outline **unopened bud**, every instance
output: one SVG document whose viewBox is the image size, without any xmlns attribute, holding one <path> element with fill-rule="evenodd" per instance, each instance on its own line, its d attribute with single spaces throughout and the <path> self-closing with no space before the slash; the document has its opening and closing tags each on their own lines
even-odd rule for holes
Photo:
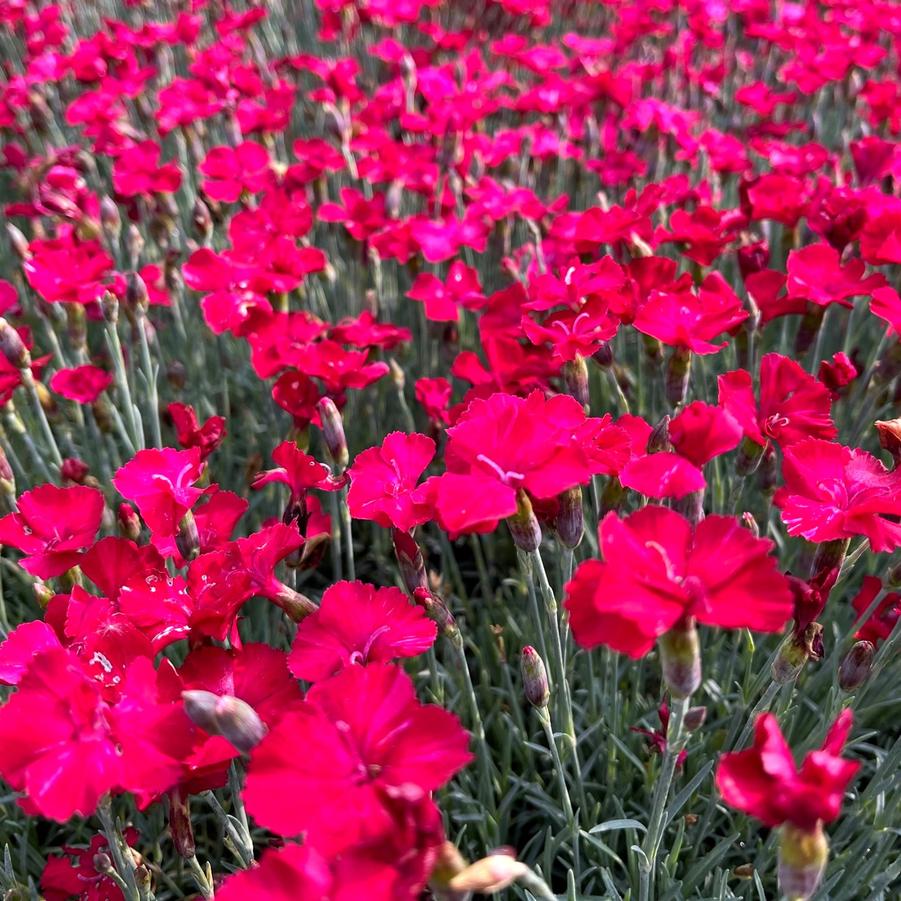
<svg viewBox="0 0 901 901">
<path fill-rule="evenodd" d="M 568 393 L 578 401 L 584 408 L 588 408 L 590 404 L 589 379 L 588 369 L 584 358 L 577 354 L 573 360 L 565 363 L 563 367 L 563 375 Z"/>
<path fill-rule="evenodd" d="M 137 513 L 131 505 L 123 502 L 117 509 L 117 521 L 120 532 L 125 537 L 133 541 L 137 541 L 141 533 L 142 525 L 139 517 Z"/>
<path fill-rule="evenodd" d="M 109 196 L 104 196 L 100 202 L 100 221 L 105 235 L 109 243 L 114 243 L 118 241 L 121 231 L 121 227 L 122 223 L 120 213 L 117 205 Z"/>
<path fill-rule="evenodd" d="M 614 360 L 612 348 L 608 342 L 601 345 L 595 353 L 594 352 L 593 358 L 602 368 L 606 368 L 612 365 Z"/>
<path fill-rule="evenodd" d="M 859 640 L 851 647 L 844 657 L 839 668 L 839 684 L 844 692 L 852 692 L 862 685 L 869 677 L 872 671 L 875 654 L 875 646 L 872 642 L 865 640 Z"/>
<path fill-rule="evenodd" d="M 186 713 L 193 722 L 209 734 L 223 737 L 242 753 L 249 753 L 263 738 L 268 730 L 254 709 L 242 699 L 229 695 L 220 695 L 204 690 L 187 690 L 182 693 Z"/>
<path fill-rule="evenodd" d="M 550 694 L 549 684 L 545 664 L 535 648 L 527 646 L 522 649 L 521 662 L 521 671 L 524 694 L 529 703 L 536 708 L 546 708 L 549 702 Z"/>
<path fill-rule="evenodd" d="M 349 462 L 349 457 L 342 416 L 333 400 L 328 397 L 322 397 L 317 404 L 320 417 L 322 433 L 330 455 L 339 472 L 344 472 Z"/>
<path fill-rule="evenodd" d="M 666 397 L 673 408 L 680 407 L 686 399 L 690 377 L 692 354 L 687 348 L 676 347 L 671 354 L 667 363 L 665 382 L 665 389 Z"/>
<path fill-rule="evenodd" d="M 40 579 L 35 579 L 33 585 L 33 589 L 36 601 L 42 609 L 46 609 L 55 594 L 53 589 Z"/>
<path fill-rule="evenodd" d="M 495 854 L 486 857 L 472 864 L 451 879 L 448 885 L 452 890 L 474 892 L 485 894 L 493 894 L 503 890 L 530 872 L 527 866 L 513 857 L 505 854 Z"/>
<path fill-rule="evenodd" d="M 654 427 L 648 438 L 645 451 L 649 454 L 663 452 L 671 452 L 673 448 L 670 437 L 669 428 L 671 421 L 671 417 L 667 415 L 663 417 L 659 423 Z"/>
<path fill-rule="evenodd" d="M 821 880 L 828 857 L 829 845 L 820 823 L 811 831 L 802 830 L 789 823 L 785 823 L 780 828 L 779 836 L 778 871 L 779 885 L 782 893 L 791 901 L 806 901 L 813 896 Z"/>
<path fill-rule="evenodd" d="M 213 222 L 209 207 L 199 197 L 192 208 L 191 220 L 194 234 L 197 239 L 205 243 L 211 237 L 213 230 Z"/>
<path fill-rule="evenodd" d="M 411 595 L 418 589 L 427 589 L 428 585 L 422 551 L 418 544 L 410 533 L 395 528 L 392 533 L 393 544 L 398 565 L 406 588 Z"/>
<path fill-rule="evenodd" d="M 0 316 L 0 354 L 14 367 L 19 370 L 28 369 L 31 364 L 30 354 L 17 330 L 4 318 Z"/>
<path fill-rule="evenodd" d="M 445 841 L 438 850 L 430 879 L 431 884 L 441 887 L 446 887 L 451 879 L 466 868 L 467 862 L 458 849 L 451 841 Z"/>
<path fill-rule="evenodd" d="M 541 529 L 533 510 L 531 502 L 523 489 L 518 489 L 516 496 L 517 512 L 506 519 L 516 547 L 526 552 L 531 552 L 537 550 L 541 542 Z"/>
<path fill-rule="evenodd" d="M 737 451 L 736 466 L 736 471 L 739 476 L 745 477 L 755 472 L 761 463 L 764 451 L 764 447 L 744 436 Z"/>
<path fill-rule="evenodd" d="M 83 461 L 78 458 L 69 457 L 64 459 L 60 471 L 61 480 L 65 483 L 69 483 L 82 485 L 90 472 L 88 465 Z"/>
<path fill-rule="evenodd" d="M 691 734 L 701 728 L 706 720 L 707 712 L 706 706 L 695 706 L 688 709 L 684 717 L 684 725 L 686 730 Z"/>
<path fill-rule="evenodd" d="M 133 307 L 142 310 L 146 310 L 149 303 L 149 294 L 146 283 L 139 273 L 133 272 L 128 277 L 126 296 L 127 302 Z"/>
<path fill-rule="evenodd" d="M 193 515 L 189 509 L 185 514 L 178 528 L 175 538 L 176 547 L 183 558 L 187 561 L 191 561 L 200 554 L 200 538 L 196 522 Z"/>
<path fill-rule="evenodd" d="M 390 372 L 390 376 L 397 390 L 402 391 L 405 386 L 405 375 L 404 371 L 394 358 L 390 358 L 388 362 Z"/>
<path fill-rule="evenodd" d="M 14 251 L 21 261 L 25 261 L 30 259 L 32 255 L 29 246 L 28 240 L 18 227 L 9 223 L 6 225 L 9 241 Z"/>
<path fill-rule="evenodd" d="M 659 647 L 664 681 L 673 697 L 679 699 L 690 697 L 701 684 L 701 662 L 698 632 L 693 618 L 686 618 L 659 638 Z"/>
<path fill-rule="evenodd" d="M 309 598 L 286 585 L 281 583 L 276 594 L 270 597 L 275 604 L 281 608 L 292 621 L 299 622 L 317 610 L 318 606 Z"/>
<path fill-rule="evenodd" d="M 133 269 L 137 269 L 145 244 L 145 240 L 138 227 L 132 223 L 128 228 L 126 234 L 126 247 L 129 259 L 129 268 Z"/>
<path fill-rule="evenodd" d="M 0 494 L 3 494 L 14 502 L 16 490 L 15 476 L 4 449 L 0 445 Z"/>
<path fill-rule="evenodd" d="M 96 872 L 104 874 L 110 872 L 112 869 L 112 863 L 111 859 L 107 853 L 100 851 L 93 855 L 92 864 Z"/>
<path fill-rule="evenodd" d="M 575 486 L 558 496 L 558 509 L 555 524 L 557 533 L 561 541 L 567 548 L 574 549 L 580 544 L 584 533 L 584 515 L 581 486 Z"/>
<path fill-rule="evenodd" d="M 746 511 L 747 512 L 742 513 L 741 518 L 742 525 L 748 529 L 756 539 L 760 537 L 760 530 L 757 521 L 751 513 Z"/>
</svg>

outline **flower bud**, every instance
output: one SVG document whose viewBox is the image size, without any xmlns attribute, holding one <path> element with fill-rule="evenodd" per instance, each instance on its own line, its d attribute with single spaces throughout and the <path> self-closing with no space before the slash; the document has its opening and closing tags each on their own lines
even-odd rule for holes
<svg viewBox="0 0 901 901">
<path fill-rule="evenodd" d="M 100 219 L 102 228 L 108 242 L 112 244 L 118 241 L 121 231 L 122 220 L 117 204 L 109 196 L 104 196 L 100 202 Z"/>
<path fill-rule="evenodd" d="M 515 546 L 526 552 L 531 552 L 537 550 L 541 542 L 541 528 L 533 511 L 531 502 L 524 490 L 520 489 L 516 493 L 517 512 L 508 518 L 507 521 Z"/>
<path fill-rule="evenodd" d="M 8 223 L 6 227 L 9 240 L 14 251 L 21 261 L 25 261 L 30 259 L 32 255 L 29 246 L 28 240 L 19 228 L 12 224 Z"/>
<path fill-rule="evenodd" d="M 90 471 L 88 465 L 83 461 L 77 458 L 69 457 L 64 459 L 60 469 L 60 475 L 61 479 L 64 483 L 79 484 L 83 484 Z"/>
<path fill-rule="evenodd" d="M 99 873 L 105 874 L 110 872 L 113 868 L 111 859 L 108 854 L 102 851 L 98 851 L 92 858 L 92 864 L 95 870 Z"/>
<path fill-rule="evenodd" d="M 137 269 L 139 264 L 141 255 L 145 245 L 145 240 L 138 227 L 132 223 L 128 228 L 126 232 L 126 248 L 128 253 L 129 263 L 129 268 L 133 269 Z"/>
<path fill-rule="evenodd" d="M 333 400 L 328 397 L 324 397 L 319 400 L 317 407 L 319 412 L 323 436 L 331 457 L 339 472 L 344 472 L 349 462 L 349 457 L 342 416 Z"/>
<path fill-rule="evenodd" d="M 603 368 L 607 368 L 613 364 L 613 351 L 609 343 L 610 342 L 604 342 L 594 354 L 593 359 Z"/>
<path fill-rule="evenodd" d="M 445 888 L 452 878 L 467 868 L 467 862 L 458 849 L 451 841 L 445 841 L 438 850 L 430 879 L 430 885 Z"/>
<path fill-rule="evenodd" d="M 779 885 L 782 893 L 791 901 L 806 901 L 813 896 L 821 880 L 827 861 L 829 848 L 827 839 L 819 822 L 813 831 L 802 830 L 786 822 L 780 828 L 779 836 L 778 871 Z"/>
<path fill-rule="evenodd" d="M 406 588 L 411 595 L 418 589 L 427 589 L 428 585 L 422 551 L 418 544 L 410 533 L 395 528 L 392 532 L 393 544 L 398 565 Z"/>
<path fill-rule="evenodd" d="M 133 272 L 128 277 L 126 299 L 131 306 L 142 310 L 146 310 L 149 303 L 149 294 L 146 283 L 139 273 Z"/>
<path fill-rule="evenodd" d="M 7 497 L 14 505 L 16 489 L 15 476 L 4 449 L 0 445 L 0 493 Z"/>
<path fill-rule="evenodd" d="M 272 599 L 275 604 L 281 608 L 292 621 L 299 622 L 318 609 L 317 605 L 309 598 L 286 585 L 281 584 L 276 595 Z"/>
<path fill-rule="evenodd" d="M 669 428 L 671 421 L 671 417 L 666 414 L 653 429 L 648 438 L 646 446 L 646 451 L 648 454 L 673 451 L 673 447 L 670 439 Z"/>
<path fill-rule="evenodd" d="M 403 369 L 392 356 L 388 362 L 390 372 L 390 376 L 395 387 L 398 391 L 403 391 L 406 379 Z"/>
<path fill-rule="evenodd" d="M 440 632 L 458 648 L 462 648 L 462 638 L 454 616 L 440 596 L 424 588 L 416 588 L 413 593 L 414 600 L 423 608 L 426 613 L 436 624 Z"/>
<path fill-rule="evenodd" d="M 119 529 L 122 535 L 136 542 L 142 530 L 142 525 L 138 514 L 130 504 L 122 502 L 117 509 L 117 520 Z"/>
<path fill-rule="evenodd" d="M 763 457 L 764 448 L 755 442 L 744 436 L 741 442 L 738 449 L 736 461 L 736 471 L 739 476 L 745 477 L 754 473 L 759 466 Z"/>
<path fill-rule="evenodd" d="M 674 409 L 683 404 L 686 398 L 690 377 L 692 354 L 687 348 L 675 347 L 667 362 L 665 382 L 665 396 Z"/>
<path fill-rule="evenodd" d="M 220 695 L 204 690 L 187 690 L 182 693 L 186 713 L 193 722 L 209 734 L 223 737 L 242 753 L 249 753 L 265 736 L 267 729 L 254 709 L 244 701 L 236 697 L 228 695 Z"/>
<path fill-rule="evenodd" d="M 782 644 L 772 666 L 772 677 L 776 683 L 785 684 L 797 678 L 808 659 L 821 659 L 823 655 L 823 646 L 822 637 L 823 627 L 819 623 L 811 622 L 800 635 L 793 631 Z"/>
<path fill-rule="evenodd" d="M 510 886 L 517 880 L 530 872 L 526 865 L 507 854 L 492 854 L 472 864 L 451 879 L 448 885 L 452 890 L 474 892 L 485 894 L 494 894 Z"/>
<path fill-rule="evenodd" d="M 567 392 L 579 402 L 586 409 L 590 406 L 589 375 L 587 366 L 583 357 L 577 354 L 574 359 L 565 363 L 562 370 Z"/>
<path fill-rule="evenodd" d="M 887 421 L 876 421 L 874 424 L 877 431 L 879 440 L 881 447 L 889 452 L 893 459 L 896 470 L 901 462 L 901 418 Z"/>
<path fill-rule="evenodd" d="M 742 525 L 750 531 L 755 538 L 760 538 L 760 530 L 757 521 L 751 513 L 746 511 L 747 512 L 742 513 L 741 518 Z"/>
<path fill-rule="evenodd" d="M 191 216 L 191 221 L 195 237 L 200 241 L 204 243 L 208 241 L 212 234 L 213 228 L 213 222 L 209 207 L 199 197 L 193 206 Z"/>
<path fill-rule="evenodd" d="M 550 694 L 549 684 L 545 664 L 535 648 L 527 646 L 522 649 L 521 662 L 521 671 L 524 694 L 529 703 L 533 706 L 540 709 L 546 708 L 549 702 Z"/>
<path fill-rule="evenodd" d="M 584 515 L 581 486 L 575 486 L 559 495 L 558 500 L 559 504 L 555 524 L 557 533 L 561 541 L 567 548 L 574 549 L 580 544 L 584 533 Z"/>
<path fill-rule="evenodd" d="M 701 684 L 701 663 L 698 633 L 693 619 L 688 617 L 659 638 L 659 647 L 664 680 L 673 698 L 686 698 L 691 696 Z"/>
<path fill-rule="evenodd" d="M 859 640 L 851 647 L 842 660 L 839 669 L 839 684 L 843 691 L 852 692 L 862 685 L 868 678 L 872 671 L 875 654 L 875 646 L 872 642 L 865 640 Z"/>
<path fill-rule="evenodd" d="M 17 330 L 4 318 L 0 316 L 0 352 L 13 367 L 20 370 L 29 368 L 31 364 L 30 354 Z"/>
<path fill-rule="evenodd" d="M 33 589 L 36 600 L 41 609 L 46 609 L 56 593 L 52 588 L 43 581 L 39 579 L 35 579 L 33 585 Z"/>
<path fill-rule="evenodd" d="M 689 708 L 685 714 L 684 721 L 684 727 L 690 734 L 701 728 L 706 720 L 707 712 L 707 707 L 702 705 Z"/>
<path fill-rule="evenodd" d="M 190 510 L 185 513 L 175 537 L 176 547 L 183 558 L 187 561 L 191 561 L 200 554 L 200 538 L 196 522 Z"/>
</svg>

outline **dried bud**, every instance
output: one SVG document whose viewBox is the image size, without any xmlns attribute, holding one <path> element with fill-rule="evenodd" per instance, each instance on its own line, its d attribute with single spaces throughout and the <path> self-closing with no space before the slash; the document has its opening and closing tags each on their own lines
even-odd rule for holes
<svg viewBox="0 0 901 901">
<path fill-rule="evenodd" d="M 896 470 L 901 462 L 901 418 L 887 421 L 876 421 L 874 424 L 878 434 L 880 445 L 891 454 Z"/>
<path fill-rule="evenodd" d="M 516 493 L 517 512 L 508 518 L 507 522 L 515 545 L 520 549 L 526 552 L 537 550 L 541 542 L 541 528 L 533 511 L 531 502 L 524 490 L 520 489 Z"/>
<path fill-rule="evenodd" d="M 808 659 L 822 659 L 823 653 L 823 646 L 822 637 L 823 627 L 818 623 L 812 622 L 799 634 L 793 631 L 782 644 L 772 666 L 772 675 L 775 682 L 783 684 L 793 681 L 800 673 Z"/>
<path fill-rule="evenodd" d="M 137 513 L 130 504 L 124 502 L 119 505 L 117 512 L 117 520 L 119 529 L 122 535 L 136 542 L 140 535 L 142 527 L 140 519 Z"/>
<path fill-rule="evenodd" d="M 328 397 L 322 397 L 317 404 L 320 417 L 322 433 L 330 455 L 339 472 L 344 472 L 349 462 L 349 456 L 343 423 L 343 419 L 340 412 L 332 399 Z"/>
<path fill-rule="evenodd" d="M 557 533 L 561 541 L 567 548 L 574 549 L 580 544 L 584 533 L 584 515 L 581 486 L 576 486 L 558 495 L 558 509 L 555 524 Z"/>
<path fill-rule="evenodd" d="M 686 698 L 691 696 L 701 684 L 701 663 L 698 633 L 693 619 L 689 618 L 679 623 L 659 638 L 659 647 L 664 680 L 673 698 Z"/>
<path fill-rule="evenodd" d="M 862 685 L 869 677 L 872 671 L 875 654 L 875 646 L 872 642 L 865 640 L 859 640 L 851 647 L 842 660 L 839 669 L 839 684 L 843 691 L 852 692 Z"/>
<path fill-rule="evenodd" d="M 65 483 L 77 484 L 79 485 L 83 484 L 90 471 L 88 465 L 83 461 L 77 458 L 72 457 L 64 458 L 60 471 L 61 480 Z"/>
<path fill-rule="evenodd" d="M 513 857 L 506 854 L 492 854 L 472 864 L 451 879 L 448 886 L 453 890 L 493 894 L 503 890 L 530 872 L 527 866 Z"/>
<path fill-rule="evenodd" d="M 802 830 L 786 822 L 780 828 L 780 836 L 778 860 L 778 875 L 781 892 L 792 901 L 806 901 L 813 896 L 821 880 L 828 857 L 829 845 L 820 823 L 811 831 Z"/>
<path fill-rule="evenodd" d="M 4 318 L 0 316 L 0 352 L 12 366 L 19 370 L 28 369 L 31 364 L 30 354 L 17 330 Z"/>
<path fill-rule="evenodd" d="M 410 533 L 395 528 L 392 533 L 393 544 L 397 561 L 403 580 L 408 592 L 412 595 L 417 589 L 428 589 L 424 560 L 421 548 Z"/>
<path fill-rule="evenodd" d="M 574 359 L 565 363 L 562 370 L 567 392 L 577 400 L 586 409 L 590 406 L 589 375 L 587 366 L 583 357 L 577 354 Z"/>
<path fill-rule="evenodd" d="M 199 197 L 195 202 L 192 210 L 191 219 L 194 236 L 201 242 L 206 243 L 211 237 L 213 230 L 213 222 L 209 207 Z"/>
<path fill-rule="evenodd" d="M 175 848 L 181 857 L 189 859 L 195 855 L 196 849 L 190 810 L 190 796 L 182 793 L 180 789 L 175 788 L 168 793 L 168 814 L 170 831 Z"/>
<path fill-rule="evenodd" d="M 742 513 L 741 518 L 742 525 L 748 529 L 756 539 L 760 537 L 760 530 L 757 521 L 751 513 L 746 511 L 747 512 Z"/>
<path fill-rule="evenodd" d="M 254 709 L 244 701 L 231 695 L 220 695 L 204 690 L 189 690 L 182 693 L 186 713 L 193 722 L 209 734 L 223 737 L 242 753 L 249 753 L 263 738 L 268 730 Z"/>
<path fill-rule="evenodd" d="M 521 662 L 521 671 L 524 694 L 529 703 L 533 706 L 540 709 L 546 708 L 549 702 L 550 694 L 549 684 L 545 664 L 535 648 L 527 646 L 522 649 Z"/>
<path fill-rule="evenodd" d="M 451 879 L 466 868 L 467 863 L 453 842 L 445 841 L 438 850 L 430 879 L 431 884 L 441 887 L 446 887 Z"/>
<path fill-rule="evenodd" d="M 405 386 L 405 375 L 404 371 L 394 358 L 390 358 L 388 362 L 390 372 L 390 376 L 397 390 L 402 391 Z"/>
</svg>

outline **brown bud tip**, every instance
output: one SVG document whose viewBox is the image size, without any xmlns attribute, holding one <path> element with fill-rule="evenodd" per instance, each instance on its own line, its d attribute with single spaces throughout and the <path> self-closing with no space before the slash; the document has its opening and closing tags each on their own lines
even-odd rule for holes
<svg viewBox="0 0 901 901">
<path fill-rule="evenodd" d="M 852 692 L 862 685 L 868 678 L 872 671 L 875 654 L 875 646 L 871 641 L 861 640 L 855 643 L 846 654 L 841 662 L 839 670 L 839 685 L 845 692 Z"/>
<path fill-rule="evenodd" d="M 546 708 L 549 702 L 550 694 L 548 679 L 545 664 L 533 646 L 527 646 L 522 649 L 521 662 L 521 672 L 525 697 L 531 705 L 537 708 Z"/>
<path fill-rule="evenodd" d="M 808 625 L 802 633 L 792 632 L 783 643 L 772 665 L 772 677 L 777 683 L 784 684 L 794 680 L 800 673 L 808 659 L 821 660 L 823 656 L 823 643 L 822 639 L 823 627 L 819 623 L 813 622 Z"/>
<path fill-rule="evenodd" d="M 342 473 L 349 463 L 349 457 L 342 416 L 340 412 L 332 399 L 328 397 L 322 397 L 317 404 L 320 417 L 322 433 L 330 455 L 336 467 Z"/>
<path fill-rule="evenodd" d="M 241 699 L 228 695 L 219 695 L 205 690 L 189 690 L 182 693 L 186 713 L 192 721 L 206 732 L 223 737 L 242 753 L 249 753 L 263 738 L 268 730 L 252 707 Z"/>
</svg>

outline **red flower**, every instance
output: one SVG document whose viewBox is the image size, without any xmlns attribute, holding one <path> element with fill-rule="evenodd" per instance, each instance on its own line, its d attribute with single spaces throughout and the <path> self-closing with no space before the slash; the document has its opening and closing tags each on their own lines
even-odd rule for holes
<svg viewBox="0 0 901 901">
<path fill-rule="evenodd" d="M 756 720 L 754 746 L 747 750 L 725 754 L 721 757 L 716 774 L 716 784 L 726 803 L 755 817 L 769 827 L 788 822 L 805 831 L 813 831 L 818 821 L 829 822 L 838 817 L 845 790 L 859 769 L 859 763 L 842 758 L 841 753 L 853 721 L 851 709 L 845 709 L 830 729 L 822 747 L 807 754 L 799 771 L 774 715 L 768 713 L 760 715 Z"/>
<path fill-rule="evenodd" d="M 393 527 L 407 532 L 432 518 L 432 508 L 428 501 L 428 489 L 417 485 L 418 480 L 435 455 L 435 442 L 425 435 L 394 432 L 387 436 L 379 447 L 370 448 L 358 454 L 348 472 L 351 483 L 347 501 L 354 518 L 371 520 L 386 528 Z"/>
<path fill-rule="evenodd" d="M 701 467 L 715 457 L 734 449 L 741 440 L 742 430 L 735 418 L 723 407 L 710 405 L 699 400 L 686 406 L 669 424 L 669 438 L 679 455 L 689 460 L 697 467 Z"/>
<path fill-rule="evenodd" d="M 602 560 L 583 561 L 566 589 L 565 605 L 570 613 L 574 637 L 585 648 L 604 644 L 638 659 L 649 651 L 658 637 L 689 616 L 706 625 L 772 632 L 780 630 L 793 613 L 793 602 L 786 578 L 778 572 L 775 558 L 771 557 L 772 541 L 756 538 L 733 517 L 710 516 L 693 529 L 687 520 L 674 511 L 651 505 L 623 519 L 612 513 L 603 518 L 598 534 Z"/>
<path fill-rule="evenodd" d="M 96 366 L 88 365 L 84 365 L 76 367 L 58 370 L 50 379 L 49 388 L 64 397 L 82 404 L 91 404 L 111 385 L 113 380 L 112 375 Z"/>
<path fill-rule="evenodd" d="M 471 309 L 479 309 L 485 301 L 476 270 L 457 260 L 450 265 L 446 280 L 442 282 L 438 277 L 429 273 L 420 273 L 416 278 L 407 296 L 414 300 L 424 303 L 426 318 L 433 321 L 457 321 L 460 307 Z"/>
<path fill-rule="evenodd" d="M 790 252 L 786 266 L 788 275 L 788 297 L 800 297 L 822 307 L 835 302 L 851 307 L 849 298 L 860 295 L 868 295 L 885 284 L 885 278 L 878 274 L 864 278 L 865 264 L 860 260 L 851 260 L 845 265 L 841 265 L 839 251 L 827 244 L 815 244 Z"/>
<path fill-rule="evenodd" d="M 258 866 L 235 874 L 226 879 L 216 892 L 216 896 L 222 901 L 245 901 L 250 898 L 259 901 L 333 901 L 332 889 L 333 877 L 327 861 L 314 849 L 307 845 L 288 845 L 277 850 L 268 850 L 263 856 Z"/>
<path fill-rule="evenodd" d="M 422 705 L 416 700 L 413 683 L 401 669 L 388 663 L 349 668 L 311 688 L 305 702 L 288 713 L 252 753 L 244 794 L 248 812 L 263 826 L 288 837 L 306 831 L 313 846 L 323 841 L 336 848 L 352 846 L 368 835 L 384 834 L 391 824 L 391 815 L 383 797 L 401 793 L 411 801 L 440 787 L 470 760 L 467 735 L 453 715 L 437 707 Z M 304 798 L 304 804 L 293 803 L 295 798 Z"/>
<path fill-rule="evenodd" d="M 449 439 L 445 454 L 448 473 L 427 482 L 442 524 L 450 532 L 491 531 L 500 519 L 510 516 L 516 511 L 516 493 L 521 488 L 537 499 L 550 499 L 570 488 L 588 481 L 593 471 L 587 451 L 577 433 L 588 421 L 581 406 L 571 397 L 562 394 L 547 400 L 540 391 L 534 391 L 526 398 L 500 393 L 472 401 L 448 433 Z"/>
<path fill-rule="evenodd" d="M 770 439 L 784 448 L 807 437 L 832 438 L 838 433 L 830 417 L 831 395 L 824 385 L 803 370 L 794 360 L 776 353 L 763 355 L 760 365 L 759 405 L 755 400 L 751 375 L 746 370 L 735 370 L 718 377 L 719 401 L 741 426 L 745 436 L 758 445 L 765 446 Z"/>
<path fill-rule="evenodd" d="M 422 608 L 410 603 L 406 595 L 396 587 L 378 588 L 358 581 L 337 583 L 324 591 L 319 609 L 299 624 L 289 659 L 289 668 L 297 678 L 315 682 L 329 677 L 348 665 L 359 664 L 364 665 L 420 655 L 433 645 L 436 635 L 435 623 L 427 618 Z"/>
<path fill-rule="evenodd" d="M 868 619 L 860 624 L 855 638 L 871 641 L 875 646 L 890 637 L 901 615 L 901 592 L 887 592 Z M 876 576 L 865 576 L 859 592 L 852 601 L 852 606 L 858 618 L 863 616 L 883 590 L 882 581 Z"/>
<path fill-rule="evenodd" d="M 76 244 L 70 240 L 46 241 L 33 241 L 30 247 L 33 255 L 23 265 L 26 278 L 30 286 L 47 302 L 64 302 L 86 304 L 99 299 L 110 287 L 104 279 L 113 272 L 113 260 L 95 240 Z"/>
<path fill-rule="evenodd" d="M 711 273 L 704 280 L 697 295 L 688 288 L 677 291 L 652 291 L 648 301 L 638 310 L 634 323 L 635 328 L 672 346 L 684 348 L 698 354 L 713 354 L 726 346 L 726 342 L 718 344 L 711 343 L 717 336 L 740 325 L 749 316 L 737 297 L 719 273 Z"/>
<path fill-rule="evenodd" d="M 177 737 L 186 734 L 188 723 L 179 707 L 156 702 L 155 675 L 149 659 L 137 660 L 129 670 L 121 701 L 111 706 L 102 700 L 100 686 L 86 673 L 77 657 L 65 649 L 56 649 L 36 655 L 14 694 L 0 709 L 0 773 L 15 790 L 25 792 L 28 809 L 61 822 L 77 813 L 85 817 L 93 813 L 101 797 L 111 791 L 134 791 L 145 801 L 172 785 L 179 771 Z"/>
<path fill-rule="evenodd" d="M 99 854 L 111 855 L 106 836 L 99 834 L 93 837 L 87 847 L 64 846 L 60 850 L 62 856 L 55 855 L 48 858 L 40 878 L 42 896 L 48 901 L 69 901 L 73 898 L 83 901 L 121 901 L 123 894 L 113 879 L 97 868 L 96 863 Z M 133 845 L 139 836 L 136 829 L 127 829 L 124 836 L 129 845 Z"/>
<path fill-rule="evenodd" d="M 58 576 L 77 565 L 81 557 L 92 544 L 102 519 L 104 504 L 103 494 L 97 489 L 79 485 L 62 488 L 46 483 L 22 494 L 18 501 L 18 511 L 0 519 L 0 543 L 22 550 L 26 555 L 20 562 L 25 570 L 43 580 Z"/>
<path fill-rule="evenodd" d="M 329 491 L 337 490 L 341 485 L 340 481 L 333 480 L 330 468 L 304 452 L 293 441 L 284 441 L 275 448 L 272 454 L 273 459 L 279 467 L 257 473 L 250 487 L 257 490 L 269 484 L 278 483 L 287 485 L 290 490 L 291 503 L 298 503 L 309 489 L 316 488 Z"/>
<path fill-rule="evenodd" d="M 150 139 L 135 144 L 119 154 L 114 163 L 112 176 L 113 184 L 116 192 L 123 197 L 132 197 L 136 195 L 161 194 L 170 194 L 177 191 L 181 183 L 181 172 L 177 163 L 173 162 L 159 166 L 160 148 L 158 144 Z"/>
<path fill-rule="evenodd" d="M 415 396 L 433 425 L 438 426 L 445 425 L 450 422 L 449 407 L 452 394 L 452 386 L 446 378 L 438 377 L 434 378 L 419 378 L 415 384 Z"/>
<path fill-rule="evenodd" d="M 901 515 L 901 471 L 888 471 L 881 462 L 864 451 L 812 438 L 793 445 L 785 450 L 783 464 L 784 486 L 775 493 L 774 504 L 782 510 L 782 518 L 790 535 L 800 535 L 809 541 L 818 542 L 865 536 L 874 552 L 890 551 L 901 545 L 901 526 L 893 519 Z"/>
<path fill-rule="evenodd" d="M 634 457 L 621 469 L 619 476 L 621 484 L 647 497 L 660 498 L 680 498 L 706 488 L 706 479 L 697 465 L 679 454 L 672 452 L 658 452 Z"/>
<path fill-rule="evenodd" d="M 186 449 L 197 447 L 201 452 L 201 461 L 205 461 L 213 451 L 220 446 L 227 433 L 225 418 L 220 416 L 212 416 L 200 425 L 193 407 L 182 403 L 170 403 L 167 408 L 167 412 L 172 419 L 179 445 Z"/>
<path fill-rule="evenodd" d="M 171 448 L 141 450 L 127 463 L 116 472 L 112 482 L 121 495 L 136 504 L 142 517 L 152 532 L 155 544 L 171 539 L 176 533 L 184 516 L 203 494 L 203 490 L 192 486 L 200 479 L 203 469 L 200 447 L 194 447 L 183 451 L 177 451 Z"/>
<path fill-rule="evenodd" d="M 260 192 L 270 184 L 271 180 L 269 154 L 263 146 L 255 142 L 247 141 L 234 148 L 223 146 L 214 147 L 199 166 L 199 171 L 205 176 L 202 186 L 205 193 L 212 199 L 227 202 L 236 202 L 244 192 L 251 194 Z"/>
</svg>

